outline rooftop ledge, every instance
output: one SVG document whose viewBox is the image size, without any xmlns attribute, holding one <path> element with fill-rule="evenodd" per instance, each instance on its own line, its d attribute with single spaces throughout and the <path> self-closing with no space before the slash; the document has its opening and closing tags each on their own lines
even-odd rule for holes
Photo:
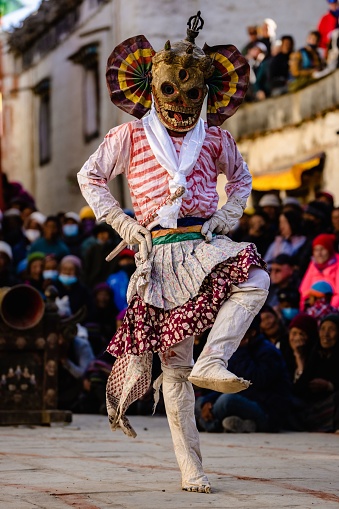
<svg viewBox="0 0 339 509">
<path fill-rule="evenodd" d="M 327 76 L 299 91 L 253 103 L 244 103 L 233 117 L 223 124 L 223 128 L 231 132 L 235 139 L 239 141 L 243 139 L 254 138 L 269 132 L 282 130 L 287 127 L 294 126 L 324 115 L 329 111 L 333 111 L 339 109 L 339 70 L 337 70 Z"/>
</svg>

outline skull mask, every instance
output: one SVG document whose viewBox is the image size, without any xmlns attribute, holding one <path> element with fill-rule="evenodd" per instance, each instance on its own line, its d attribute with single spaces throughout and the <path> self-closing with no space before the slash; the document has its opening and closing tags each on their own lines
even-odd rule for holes
<svg viewBox="0 0 339 509">
<path fill-rule="evenodd" d="M 162 51 L 155 52 L 148 40 L 142 34 L 132 37 L 119 44 L 113 51 L 108 59 L 106 73 L 107 84 L 112 102 L 124 111 L 140 119 L 151 109 L 153 100 L 159 120 L 170 131 L 184 133 L 193 129 L 199 119 L 204 99 L 207 93 L 207 126 L 219 126 L 234 114 L 244 99 L 249 83 L 249 64 L 234 45 L 221 45 L 209 47 L 206 43 L 202 49 L 195 45 L 195 40 L 204 24 L 199 12 L 189 19 L 186 39 L 172 44 L 168 41 Z"/>
<path fill-rule="evenodd" d="M 159 119 L 167 129 L 179 132 L 186 132 L 192 129 L 199 120 L 202 107 L 207 91 L 206 80 L 213 72 L 212 60 L 198 47 L 188 41 L 180 41 L 171 47 L 169 42 L 165 44 L 165 49 L 155 54 L 152 60 L 152 91 L 156 109 Z"/>
</svg>

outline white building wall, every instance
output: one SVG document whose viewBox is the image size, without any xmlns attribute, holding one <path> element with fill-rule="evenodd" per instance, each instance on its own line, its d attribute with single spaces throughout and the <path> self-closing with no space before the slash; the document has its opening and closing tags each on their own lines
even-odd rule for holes
<svg viewBox="0 0 339 509">
<path fill-rule="evenodd" d="M 298 46 L 302 45 L 309 30 L 315 28 L 317 20 L 326 9 L 326 1 L 311 0 L 258 0 L 241 4 L 232 0 L 199 1 L 195 0 L 166 0 L 159 2 L 152 0 L 112 0 L 94 9 L 91 0 L 84 0 L 81 9 L 81 20 L 75 32 L 67 36 L 57 47 L 35 63 L 30 69 L 13 76 L 14 63 L 11 55 L 5 60 L 6 72 L 4 101 L 5 108 L 11 121 L 7 123 L 4 141 L 3 169 L 12 180 L 20 180 L 36 198 L 38 206 L 45 213 L 54 213 L 60 210 L 79 210 L 84 203 L 76 183 L 76 173 L 91 153 L 95 151 L 107 131 L 113 126 L 132 119 L 111 104 L 107 91 L 105 77 L 106 61 L 112 49 L 126 38 L 139 34 L 144 34 L 156 50 L 161 49 L 167 39 L 177 40 L 185 37 L 187 19 L 200 9 L 205 22 L 204 30 L 196 42 L 202 46 L 205 41 L 210 45 L 232 43 L 240 47 L 247 41 L 246 26 L 262 22 L 265 17 L 274 18 L 278 25 L 277 34 L 289 33 L 294 35 Z M 83 143 L 82 90 L 82 67 L 71 62 L 67 58 L 86 44 L 99 41 L 101 113 L 100 135 L 89 143 Z M 51 78 L 52 124 L 52 157 L 50 163 L 40 167 L 38 153 L 38 99 L 30 89 L 45 77 Z M 256 165 L 261 152 L 253 146 L 250 155 Z M 276 150 L 284 150 L 278 136 L 272 138 L 277 145 Z M 124 205 L 130 205 L 126 188 Z M 113 184 L 112 189 L 117 189 L 118 184 Z"/>
</svg>

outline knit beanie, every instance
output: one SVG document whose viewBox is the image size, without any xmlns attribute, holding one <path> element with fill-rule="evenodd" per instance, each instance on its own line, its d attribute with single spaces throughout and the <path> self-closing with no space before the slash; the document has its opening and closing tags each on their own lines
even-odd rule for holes
<svg viewBox="0 0 339 509">
<path fill-rule="evenodd" d="M 299 313 L 295 318 L 294 317 L 290 323 L 288 328 L 291 329 L 295 327 L 301 330 L 307 334 L 308 338 L 314 337 L 317 333 L 317 320 L 313 317 L 304 313 Z"/>
<path fill-rule="evenodd" d="M 60 265 L 61 265 L 66 262 L 66 263 L 69 262 L 73 263 L 75 267 L 77 267 L 80 271 L 82 267 L 82 262 L 80 258 L 74 255 L 65 255 L 67 256 L 63 257 L 60 263 Z"/>
<path fill-rule="evenodd" d="M 313 248 L 319 245 L 324 247 L 329 253 L 331 257 L 335 254 L 335 242 L 336 238 L 335 235 L 331 234 L 320 234 L 313 240 L 312 245 Z"/>
<path fill-rule="evenodd" d="M 338 328 L 339 330 L 339 314 L 333 313 L 330 314 L 326 316 L 321 319 L 321 324 L 325 322 L 326 321 L 330 321 L 334 323 Z"/>
</svg>

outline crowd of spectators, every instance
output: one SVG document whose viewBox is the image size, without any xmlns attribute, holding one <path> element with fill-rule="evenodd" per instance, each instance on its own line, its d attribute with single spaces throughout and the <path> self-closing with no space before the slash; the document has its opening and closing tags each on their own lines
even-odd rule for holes
<svg viewBox="0 0 339 509">
<path fill-rule="evenodd" d="M 246 97 L 246 101 L 258 101 L 298 90 L 329 74 L 339 67 L 339 2 L 335 0 L 326 0 L 329 9 L 319 20 L 315 20 L 315 26 L 311 27 L 303 46 L 296 49 L 293 34 L 284 34 L 277 37 L 278 26 L 272 18 L 266 18 L 260 25 L 252 25 L 247 27 L 248 39 L 241 51 L 248 61 L 251 69 L 249 90 Z"/>
<path fill-rule="evenodd" d="M 339 207 L 335 207 L 332 194 L 320 190 L 313 199 L 303 206 L 295 197 L 287 196 L 281 201 L 278 194 L 270 193 L 263 195 L 255 208 L 246 209 L 236 228 L 229 235 L 237 242 L 253 242 L 267 263 L 271 284 L 267 301 L 230 361 L 229 366 L 233 372 L 253 382 L 250 388 L 238 394 L 223 395 L 196 388 L 196 417 L 200 430 L 211 432 L 242 432 L 292 430 L 323 431 L 333 432 L 339 429 Z M 0 264 L 0 287 L 10 287 L 23 283 L 37 289 L 45 300 L 47 291 L 53 286 L 60 317 L 78 317 L 77 332 L 73 341 L 60 341 L 59 382 L 59 407 L 82 413 L 105 413 L 105 383 L 115 359 L 104 351 L 122 320 L 127 306 L 126 292 L 130 277 L 135 269 L 134 250 L 125 249 L 109 263 L 104 259 L 122 239 L 106 223 L 97 223 L 91 209 L 87 205 L 79 211 L 60 212 L 51 217 L 37 210 L 33 198 L 18 185 L 5 183 L 6 208 L 1 217 Z M 151 389 L 146 397 L 132 406 L 131 413 L 152 413 L 152 393 Z M 208 331 L 195 339 L 194 358 L 198 357 L 208 335 Z M 160 373 L 159 359 L 155 355 L 154 378 Z M 160 404 L 157 411 L 164 412 Z"/>
<path fill-rule="evenodd" d="M 242 432 L 291 430 L 324 431 L 339 431 L 339 207 L 335 207 L 332 195 L 323 191 L 304 206 L 294 197 L 287 196 L 281 201 L 278 194 L 265 194 L 254 209 L 246 210 L 238 225 L 229 235 L 235 242 L 253 242 L 267 263 L 271 284 L 267 302 L 243 339 L 239 348 L 230 361 L 230 369 L 240 376 L 252 381 L 250 388 L 240 394 L 222 394 L 196 389 L 196 418 L 200 430 L 210 432 Z M 32 286 L 46 299 L 46 294 L 53 286 L 60 317 L 79 317 L 76 334 L 71 342 L 60 341 L 59 380 L 59 408 L 86 413 L 105 413 L 105 385 L 114 360 L 105 350 L 123 318 L 127 306 L 126 292 L 130 277 L 135 270 L 134 251 L 125 249 L 109 263 L 104 260 L 122 239 L 105 223 L 97 223 L 91 209 L 87 205 L 79 211 L 62 211 L 46 217 L 36 206 L 34 199 L 17 183 L 9 182 L 3 174 L 4 212 L 0 212 L 0 288 L 24 284 Z M 272 19 L 266 19 L 262 25 L 248 27 L 249 40 L 242 51 L 251 65 L 251 81 L 248 100 L 260 100 L 300 88 L 338 67 L 339 1 L 327 0 L 329 11 L 319 20 L 317 29 L 309 32 L 305 47 L 295 51 L 293 37 L 288 34 L 276 39 L 277 25 Z M 145 398 L 132 406 L 131 412 L 151 413 L 152 399 L 150 390 Z M 198 356 L 208 335 L 208 331 L 195 339 L 194 356 Z M 159 358 L 155 356 L 154 378 L 160 373 Z"/>
<path fill-rule="evenodd" d="M 254 209 L 247 209 L 237 228 L 230 235 L 234 240 L 254 243 L 267 263 L 271 281 L 270 289 L 267 301 L 229 362 L 229 369 L 238 375 L 252 381 L 250 388 L 238 394 L 222 394 L 197 390 L 196 411 L 197 422 L 201 430 L 209 432 L 275 432 L 281 430 L 339 432 L 339 234 L 339 207 L 335 207 L 332 194 L 320 190 L 314 199 L 303 205 L 294 197 L 286 197 L 281 201 L 277 194 L 264 194 Z"/>
</svg>

